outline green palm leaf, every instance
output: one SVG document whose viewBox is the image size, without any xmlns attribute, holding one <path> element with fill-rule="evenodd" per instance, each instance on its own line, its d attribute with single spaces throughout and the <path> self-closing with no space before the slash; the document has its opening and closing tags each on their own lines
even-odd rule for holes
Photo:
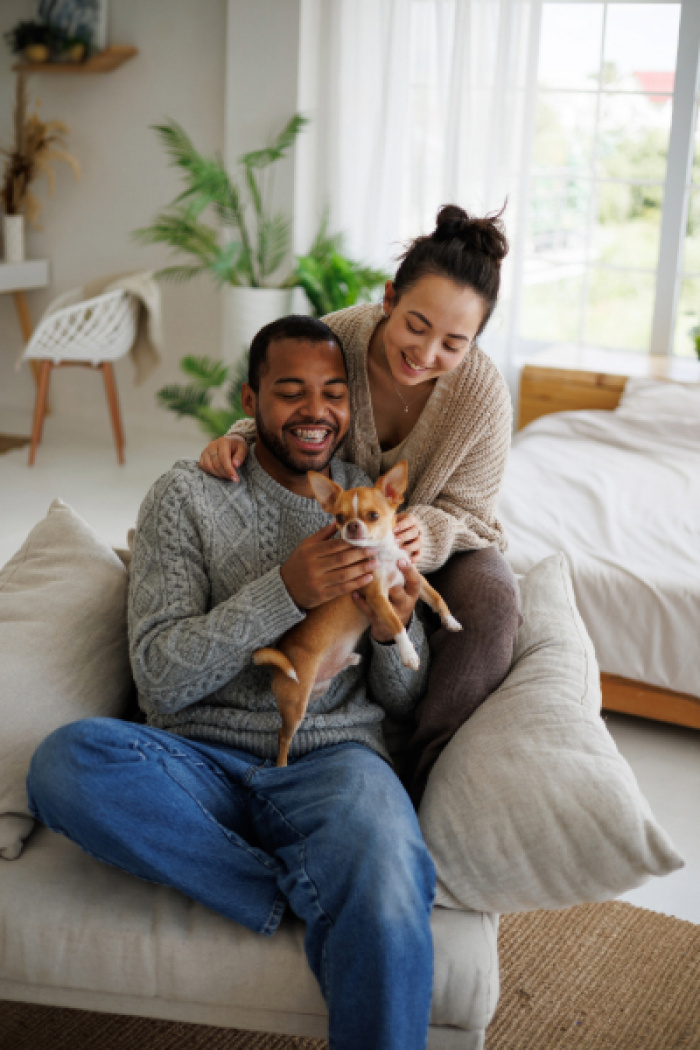
<svg viewBox="0 0 700 1050">
<path fill-rule="evenodd" d="M 247 168 L 261 169 L 266 167 L 283 157 L 286 152 L 294 143 L 299 133 L 309 122 L 308 118 L 295 114 L 274 141 L 268 146 L 260 150 L 252 151 L 239 157 L 239 162 Z"/>
<path fill-rule="evenodd" d="M 235 414 L 237 418 L 241 418 L 245 415 L 241 401 L 242 384 L 248 380 L 249 360 L 249 355 L 247 352 L 239 361 L 234 368 L 234 372 L 230 382 L 226 393 L 227 403 L 231 411 Z"/>
<path fill-rule="evenodd" d="M 187 281 L 200 274 L 206 272 L 206 265 L 192 266 L 181 265 L 168 267 L 155 271 L 154 276 L 159 279 L 172 281 L 176 283 L 181 283 Z"/>
<path fill-rule="evenodd" d="M 184 386 L 174 384 L 165 387 L 157 392 L 158 399 L 162 405 L 180 416 L 188 415 L 197 417 L 201 408 L 209 404 L 209 392 L 201 387 L 191 384 Z"/>
<path fill-rule="evenodd" d="M 180 366 L 183 372 L 194 380 L 197 385 L 204 389 L 221 387 L 228 377 L 229 368 L 221 362 L 205 356 L 200 357 L 189 355 L 181 359 Z"/>
<path fill-rule="evenodd" d="M 190 217 L 186 209 L 180 208 L 171 212 L 165 211 L 159 214 L 152 226 L 134 230 L 134 237 L 144 243 L 163 243 L 174 249 L 196 255 L 205 263 L 209 263 L 218 256 L 220 250 L 217 231 L 204 223 Z"/>
<path fill-rule="evenodd" d="M 282 215 L 278 214 L 270 217 L 265 217 L 259 222 L 258 233 L 258 262 L 261 279 L 273 273 L 282 263 L 289 244 L 291 228 L 290 222 Z"/>
<path fill-rule="evenodd" d="M 196 417 L 201 427 L 210 437 L 217 438 L 226 433 L 229 428 L 240 416 L 233 418 L 231 411 L 225 408 L 215 408 L 208 406 L 203 406 L 198 412 Z"/>
<path fill-rule="evenodd" d="M 218 286 L 226 284 L 237 284 L 236 276 L 246 267 L 244 247 L 239 241 L 233 241 L 221 248 L 217 257 L 211 262 L 210 270 Z"/>
</svg>

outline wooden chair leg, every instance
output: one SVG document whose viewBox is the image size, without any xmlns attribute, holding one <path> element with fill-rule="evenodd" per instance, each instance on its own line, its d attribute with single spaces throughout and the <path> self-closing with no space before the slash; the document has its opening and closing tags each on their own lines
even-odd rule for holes
<svg viewBox="0 0 700 1050">
<path fill-rule="evenodd" d="M 49 359 L 41 362 L 38 385 L 36 393 L 32 435 L 29 456 L 29 466 L 33 466 L 35 461 L 36 449 L 41 439 L 43 428 L 43 422 L 46 411 L 49 383 L 52 363 Z"/>
<path fill-rule="evenodd" d="M 109 407 L 117 452 L 118 462 L 123 465 L 125 461 L 124 454 L 124 438 L 120 415 L 115 379 L 111 362 L 103 362 L 100 366 L 103 373 L 106 395 Z"/>
<path fill-rule="evenodd" d="M 23 290 L 17 290 L 13 294 L 17 314 L 19 321 L 20 327 L 25 345 L 29 343 L 33 332 L 33 328 L 30 314 L 25 294 Z M 34 359 L 30 359 L 29 363 L 32 373 L 36 389 L 38 389 L 40 376 L 41 366 L 40 360 Z M 51 415 L 51 408 L 47 397 L 45 409 L 45 415 Z"/>
</svg>

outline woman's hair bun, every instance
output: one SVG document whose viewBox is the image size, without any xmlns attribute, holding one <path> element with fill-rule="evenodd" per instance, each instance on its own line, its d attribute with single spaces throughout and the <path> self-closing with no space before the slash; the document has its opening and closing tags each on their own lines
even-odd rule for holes
<svg viewBox="0 0 700 1050">
<path fill-rule="evenodd" d="M 508 243 L 501 217 L 506 205 L 499 212 L 479 218 L 472 218 L 464 209 L 452 203 L 441 207 L 437 215 L 436 228 L 431 236 L 433 240 L 441 243 L 457 240 L 461 241 L 466 248 L 488 257 L 500 263 L 508 251 Z"/>
<path fill-rule="evenodd" d="M 420 236 L 408 244 L 400 258 L 401 262 L 393 282 L 395 301 L 426 276 L 445 277 L 460 286 L 472 288 L 484 300 L 484 315 L 476 336 L 483 330 L 495 308 L 500 290 L 501 264 L 508 251 L 508 243 L 501 217 L 506 205 L 499 212 L 479 218 L 472 217 L 458 205 L 449 204 L 440 208 L 435 229 L 432 234 Z"/>
</svg>

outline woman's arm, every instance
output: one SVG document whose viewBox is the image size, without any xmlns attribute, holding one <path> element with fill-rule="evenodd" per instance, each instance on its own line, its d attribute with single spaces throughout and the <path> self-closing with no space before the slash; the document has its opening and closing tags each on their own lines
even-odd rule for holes
<svg viewBox="0 0 700 1050">
<path fill-rule="evenodd" d="M 255 422 L 251 419 L 245 418 L 237 421 L 229 430 L 226 435 L 214 440 L 207 445 L 200 456 L 199 465 L 204 471 L 212 475 L 237 482 L 240 480 L 237 470 L 242 464 L 247 456 L 250 444 L 254 442 L 256 435 Z"/>
<path fill-rule="evenodd" d="M 481 439 L 472 445 L 452 473 L 445 480 L 439 493 L 430 504 L 409 504 L 408 509 L 420 522 L 422 529 L 420 557 L 417 564 L 421 571 L 431 572 L 441 567 L 454 552 L 494 545 L 503 552 L 507 546 L 505 532 L 496 515 L 497 502 L 501 489 L 510 446 L 510 412 L 505 412 L 486 429 Z"/>
</svg>

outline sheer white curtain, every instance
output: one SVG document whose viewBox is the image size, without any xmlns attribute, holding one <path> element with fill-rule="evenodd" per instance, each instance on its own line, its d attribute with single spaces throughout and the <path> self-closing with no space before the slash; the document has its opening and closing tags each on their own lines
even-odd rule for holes
<svg viewBox="0 0 700 1050">
<path fill-rule="evenodd" d="M 477 215 L 498 209 L 509 199 L 505 219 L 511 242 L 517 247 L 519 202 L 524 194 L 534 81 L 541 0 L 310 0 L 309 14 L 322 22 L 315 39 L 321 44 L 316 83 L 316 115 L 321 130 L 317 140 L 316 199 L 330 205 L 332 228 L 345 231 L 348 249 L 358 257 L 392 270 L 402 242 L 432 228 L 439 205 L 453 200 Z M 507 371 L 515 252 L 505 273 L 503 304 L 487 338 Z"/>
</svg>

